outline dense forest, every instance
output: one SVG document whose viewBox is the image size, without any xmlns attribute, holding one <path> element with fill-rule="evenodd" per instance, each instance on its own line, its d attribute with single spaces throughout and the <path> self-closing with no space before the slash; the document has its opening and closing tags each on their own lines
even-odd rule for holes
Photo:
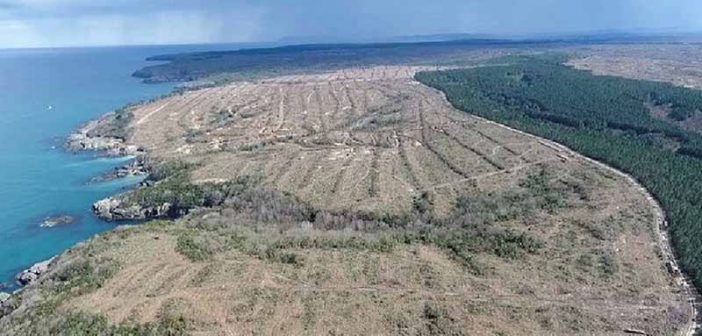
<svg viewBox="0 0 702 336">
<path fill-rule="evenodd" d="M 594 75 L 562 65 L 564 58 L 560 56 L 506 57 L 494 63 L 510 64 L 506 66 L 489 66 L 471 69 L 418 73 L 417 80 L 445 92 L 450 102 L 459 109 L 559 142 L 583 154 L 606 163 L 634 176 L 658 199 L 666 213 L 674 245 L 684 268 L 698 288 L 702 288 L 702 138 L 699 134 L 685 131 L 675 125 L 675 121 L 684 120 L 702 112 L 702 92 L 673 86 L 669 84 Z"/>
</svg>

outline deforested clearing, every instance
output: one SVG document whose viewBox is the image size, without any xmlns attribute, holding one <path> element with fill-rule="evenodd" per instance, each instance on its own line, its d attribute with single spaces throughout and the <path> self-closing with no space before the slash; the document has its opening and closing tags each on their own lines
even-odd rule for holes
<svg viewBox="0 0 702 336">
<path fill-rule="evenodd" d="M 513 183 L 516 177 L 541 164 L 558 164 L 562 159 L 558 152 L 522 135 L 497 127 L 452 108 L 440 94 L 420 85 L 412 79 L 414 73 L 425 68 L 398 66 L 348 70 L 319 75 L 305 75 L 282 77 L 255 83 L 241 83 L 190 92 L 135 109 L 130 141 L 144 147 L 151 155 L 160 159 L 186 161 L 197 166 L 190 176 L 195 183 L 232 180 L 242 176 L 260 176 L 266 185 L 295 195 L 317 207 L 333 210 L 348 209 L 400 213 L 411 209 L 413 199 L 425 192 L 433 193 L 436 210 L 444 214 L 451 208 L 456 197 L 484 185 Z"/>
<path fill-rule="evenodd" d="M 643 330 L 649 334 L 674 334 L 687 324 L 690 314 L 685 295 L 667 271 L 658 240 L 656 209 L 635 184 L 551 142 L 523 134 L 452 108 L 440 92 L 418 84 L 412 76 L 428 67 L 390 66 L 351 69 L 320 74 L 287 76 L 185 92 L 131 109 L 127 143 L 143 147 L 155 161 L 189 163 L 185 180 L 194 185 L 230 184 L 218 206 L 198 207 L 176 221 L 152 223 L 107 234 L 67 253 L 40 286 L 29 287 L 21 304 L 43 306 L 35 315 L 18 308 L 0 327 L 39 334 L 59 330 L 81 331 L 87 326 L 110 333 L 225 335 L 272 334 L 435 334 L 506 335 L 543 334 L 620 335 L 626 330 Z"/>
</svg>

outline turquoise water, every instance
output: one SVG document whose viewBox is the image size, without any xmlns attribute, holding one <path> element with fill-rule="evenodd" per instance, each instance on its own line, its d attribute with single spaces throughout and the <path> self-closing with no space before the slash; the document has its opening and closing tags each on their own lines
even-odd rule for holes
<svg viewBox="0 0 702 336">
<path fill-rule="evenodd" d="M 76 243 L 115 226 L 94 218 L 89 209 L 94 201 L 116 193 L 134 184 L 136 180 L 130 179 L 90 185 L 90 179 L 118 165 L 123 159 L 105 159 L 92 154 L 72 154 L 64 152 L 61 147 L 62 140 L 80 124 L 130 102 L 157 97 L 172 90 L 173 84 L 146 85 L 129 76 L 133 71 L 147 64 L 143 59 L 154 54 L 211 49 L 220 49 L 212 46 L 179 46 L 171 47 L 94 48 L 84 49 L 24 50 L 0 50 L 0 283 L 11 285 L 16 273 L 36 262 L 50 258 Z M 72 224 L 51 228 L 40 228 L 44 217 L 64 214 L 74 216 L 78 220 Z"/>
</svg>

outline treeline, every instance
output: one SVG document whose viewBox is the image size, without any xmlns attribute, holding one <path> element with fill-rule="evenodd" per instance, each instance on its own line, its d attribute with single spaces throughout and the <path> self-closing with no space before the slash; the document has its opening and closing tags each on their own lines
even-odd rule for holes
<svg viewBox="0 0 702 336">
<path fill-rule="evenodd" d="M 611 165 L 636 177 L 661 203 L 671 227 L 672 240 L 685 270 L 693 279 L 697 288 L 702 288 L 702 143 L 699 134 L 685 131 L 674 124 L 654 117 L 649 109 L 650 104 L 666 105 L 675 119 L 693 115 L 702 109 L 702 92 L 672 86 L 668 84 L 594 75 L 562 65 L 562 59 L 547 57 L 509 58 L 510 65 L 448 71 L 419 73 L 416 78 L 425 84 L 444 91 L 452 104 L 462 110 L 562 143 L 583 154 Z"/>
</svg>

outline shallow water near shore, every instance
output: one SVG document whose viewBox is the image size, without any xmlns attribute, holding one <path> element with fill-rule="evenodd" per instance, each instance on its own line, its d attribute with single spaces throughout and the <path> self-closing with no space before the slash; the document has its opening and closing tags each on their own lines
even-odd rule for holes
<svg viewBox="0 0 702 336">
<path fill-rule="evenodd" d="M 13 289 L 15 274 L 37 262 L 47 259 L 96 234 L 114 228 L 115 224 L 101 221 L 93 216 L 90 209 L 92 203 L 133 186 L 140 179 L 132 178 L 102 183 L 90 183 L 91 179 L 123 163 L 124 159 L 99 158 L 93 153 L 72 154 L 64 152 L 61 147 L 63 139 L 81 124 L 128 103 L 157 97 L 173 90 L 174 84 L 147 85 L 130 76 L 133 71 L 148 64 L 146 57 L 158 54 L 211 49 L 230 49 L 236 46 L 185 46 L 21 50 L 0 50 L 0 282 L 8 286 L 5 291 Z M 49 228 L 39 227 L 46 217 L 68 215 L 76 218 L 73 223 Z"/>
</svg>

